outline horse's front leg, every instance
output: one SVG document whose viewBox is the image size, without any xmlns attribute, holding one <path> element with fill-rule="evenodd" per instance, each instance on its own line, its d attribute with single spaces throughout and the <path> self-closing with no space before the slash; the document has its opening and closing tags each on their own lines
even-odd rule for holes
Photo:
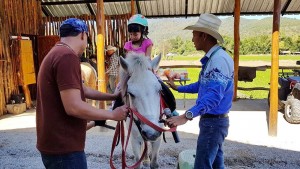
<svg viewBox="0 0 300 169">
<path fill-rule="evenodd" d="M 152 146 L 152 150 L 150 156 L 151 160 L 150 163 L 150 167 L 151 169 L 155 169 L 159 168 L 158 162 L 158 158 L 159 152 L 161 141 L 161 137 L 159 137 L 155 142 L 151 142 Z"/>
<path fill-rule="evenodd" d="M 140 159 L 141 155 L 141 150 L 143 146 L 142 146 L 144 141 L 143 140 L 139 133 L 138 129 L 135 127 L 137 126 L 133 126 L 132 130 L 131 141 L 132 149 L 134 156 L 134 160 L 135 164 Z M 141 169 L 141 166 L 142 162 L 137 168 L 137 169 Z"/>
</svg>

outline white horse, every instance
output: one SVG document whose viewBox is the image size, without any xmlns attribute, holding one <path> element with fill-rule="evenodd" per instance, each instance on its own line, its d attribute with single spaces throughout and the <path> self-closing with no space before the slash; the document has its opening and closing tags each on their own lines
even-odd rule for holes
<svg viewBox="0 0 300 169">
<path fill-rule="evenodd" d="M 160 113 L 160 97 L 161 85 L 152 70 L 157 70 L 159 63 L 161 59 L 161 55 L 155 58 L 150 62 L 146 57 L 140 54 L 133 54 L 127 54 L 126 60 L 120 57 L 121 68 L 120 69 L 120 84 L 122 88 L 123 96 L 127 94 L 131 95 L 131 107 L 135 108 L 140 114 L 159 127 L 163 127 L 163 123 L 159 123 Z M 135 157 L 136 162 L 140 159 L 143 146 L 144 140 L 151 143 L 151 154 L 147 155 L 148 159 L 150 155 L 150 165 L 151 169 L 159 167 L 157 162 L 161 141 L 161 132 L 156 130 L 140 121 L 136 116 L 134 116 L 135 120 L 138 120 L 140 124 L 138 127 L 136 123 L 132 126 L 131 133 L 131 141 L 133 153 Z M 129 105 L 128 101 L 124 100 L 123 100 L 125 104 Z M 128 122 L 131 120 L 127 120 L 127 127 L 129 126 Z M 149 165 L 146 160 L 146 165 Z M 142 167 L 140 165 L 138 168 Z"/>
</svg>

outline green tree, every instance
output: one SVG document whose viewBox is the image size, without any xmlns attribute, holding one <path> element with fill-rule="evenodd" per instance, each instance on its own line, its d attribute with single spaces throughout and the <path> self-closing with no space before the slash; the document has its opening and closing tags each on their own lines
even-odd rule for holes
<svg viewBox="0 0 300 169">
<path fill-rule="evenodd" d="M 227 36 L 223 36 L 224 41 L 225 42 L 221 45 L 226 48 L 227 51 L 229 51 L 229 53 L 233 53 L 234 49 L 234 39 L 231 37 Z"/>
<path fill-rule="evenodd" d="M 169 41 L 171 45 L 171 52 L 179 53 L 182 54 L 181 51 L 183 49 L 180 49 L 181 47 L 184 43 L 184 42 L 181 37 L 178 36 L 174 39 L 169 40 Z"/>
</svg>

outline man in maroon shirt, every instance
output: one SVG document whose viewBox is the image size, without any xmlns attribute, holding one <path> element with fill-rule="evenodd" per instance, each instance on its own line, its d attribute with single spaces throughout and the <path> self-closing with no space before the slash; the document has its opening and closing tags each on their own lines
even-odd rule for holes
<svg viewBox="0 0 300 169">
<path fill-rule="evenodd" d="M 57 169 L 62 168 L 66 169 L 71 168 L 86 169 L 87 165 L 86 159 L 84 151 L 86 131 L 87 120 L 105 120 L 109 119 L 118 121 L 126 119 L 128 111 L 126 106 L 119 107 L 111 112 L 106 110 L 94 108 L 85 102 L 85 98 L 100 100 L 115 100 L 119 94 L 117 93 L 112 94 L 102 93 L 92 89 L 85 87 L 82 83 L 79 58 L 82 54 L 87 46 L 87 26 L 82 20 L 71 18 L 64 21 L 60 28 L 60 41 L 50 51 L 44 59 L 41 65 L 38 76 L 37 85 L 37 109 L 36 118 L 37 140 L 37 148 L 41 154 L 43 162 L 46 168 Z"/>
</svg>

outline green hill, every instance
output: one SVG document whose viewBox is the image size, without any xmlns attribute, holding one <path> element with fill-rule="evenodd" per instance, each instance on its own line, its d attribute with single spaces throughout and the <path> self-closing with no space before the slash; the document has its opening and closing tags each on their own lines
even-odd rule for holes
<svg viewBox="0 0 300 169">
<path fill-rule="evenodd" d="M 193 17 L 191 18 L 174 18 L 152 19 L 149 20 L 149 36 L 154 42 L 154 44 L 159 44 L 165 40 L 172 39 L 178 36 L 184 39 L 191 39 L 192 35 L 191 31 L 183 30 L 186 26 L 196 23 L 198 17 Z M 265 18 L 260 20 L 252 19 L 246 19 L 241 17 L 240 24 L 240 35 L 241 39 L 248 37 L 253 37 L 261 35 L 270 35 L 271 37 L 273 20 L 272 17 Z M 300 20 L 296 19 L 286 18 L 281 17 L 281 22 L 280 29 L 281 35 L 290 36 L 300 35 Z M 233 37 L 234 29 L 234 17 L 229 17 L 222 20 L 222 24 L 220 28 L 220 34 Z"/>
</svg>

